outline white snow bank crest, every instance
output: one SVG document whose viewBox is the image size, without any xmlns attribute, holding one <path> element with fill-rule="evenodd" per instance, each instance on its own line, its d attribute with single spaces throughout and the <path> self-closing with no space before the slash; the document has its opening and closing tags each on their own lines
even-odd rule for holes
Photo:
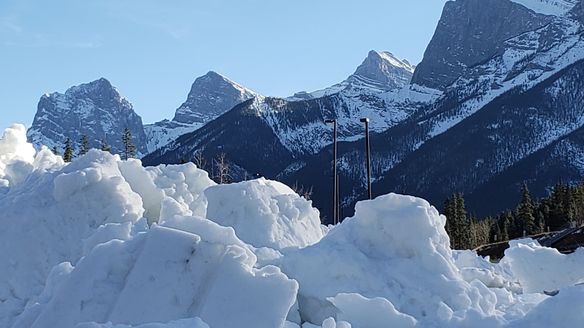
<svg viewBox="0 0 584 328">
<path fill-rule="evenodd" d="M 206 217 L 224 226 L 229 226 L 234 228 L 238 237 L 245 242 L 257 248 L 267 247 L 279 250 L 291 247 L 305 247 L 315 243 L 321 239 L 323 234 L 320 224 L 319 212 L 311 206 L 311 202 L 299 196 L 290 188 L 278 182 L 261 179 L 229 185 L 219 185 L 206 189 L 204 193 L 208 202 Z"/>
<path fill-rule="evenodd" d="M 485 316 L 493 316 L 496 296 L 485 287 L 470 285 L 462 279 L 452 257 L 448 238 L 444 229 L 445 219 L 427 202 L 418 198 L 391 194 L 357 203 L 355 216 L 346 220 L 316 244 L 288 254 L 278 262 L 285 273 L 300 282 L 299 306 L 304 318 L 314 323 L 321 322 L 328 317 L 334 317 L 339 311 L 328 299 L 343 293 L 357 293 L 367 298 L 381 297 L 392 303 L 398 311 L 425 322 L 448 321 L 454 317 L 463 319 L 469 311 Z M 375 307 L 377 303 L 373 302 L 369 306 Z"/>
</svg>

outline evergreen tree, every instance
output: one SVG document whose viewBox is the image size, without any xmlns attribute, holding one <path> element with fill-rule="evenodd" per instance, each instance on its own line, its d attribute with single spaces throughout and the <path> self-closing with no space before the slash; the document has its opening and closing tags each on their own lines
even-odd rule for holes
<svg viewBox="0 0 584 328">
<path fill-rule="evenodd" d="M 60 154 L 56 146 L 53 146 L 53 148 L 51 150 L 54 155 L 60 155 Z"/>
<path fill-rule="evenodd" d="M 462 194 L 454 194 L 452 197 L 446 200 L 444 213 L 447 218 L 446 228 L 451 240 L 451 247 L 454 249 L 466 249 L 471 248 L 472 244 L 471 235 L 471 226 L 468 219 Z"/>
<path fill-rule="evenodd" d="M 497 220 L 493 222 L 490 228 L 490 233 L 489 231 L 490 236 L 489 238 L 490 242 L 499 242 L 503 240 L 502 237 L 502 232 L 499 220 Z"/>
<path fill-rule="evenodd" d="M 501 222 L 501 240 L 504 241 L 510 240 L 509 228 L 511 223 L 512 217 L 511 212 L 507 212 L 502 215 L 500 222 Z"/>
<path fill-rule="evenodd" d="M 101 140 L 100 150 L 103 151 L 107 152 L 111 152 L 111 146 L 108 145 L 106 140 L 104 139 Z"/>
<path fill-rule="evenodd" d="M 123 159 L 126 160 L 130 158 L 133 158 L 136 154 L 136 147 L 133 141 L 132 133 L 131 133 L 130 129 L 126 128 L 125 127 L 122 138 L 122 142 L 124 146 Z"/>
<path fill-rule="evenodd" d="M 80 156 L 84 155 L 90 150 L 89 139 L 87 135 L 83 135 L 80 140 L 80 148 L 78 154 L 78 156 Z"/>
<path fill-rule="evenodd" d="M 70 138 L 67 138 L 65 142 L 64 152 L 63 156 L 63 160 L 66 162 L 71 162 L 73 158 L 73 149 L 72 142 Z"/>
<path fill-rule="evenodd" d="M 522 189 L 522 199 L 517 209 L 517 218 L 518 224 L 521 229 L 521 234 L 526 233 L 527 235 L 531 235 L 537 232 L 535 221 L 534 212 L 534 205 L 531 199 L 527 185 L 524 182 Z"/>
<path fill-rule="evenodd" d="M 568 222 L 567 214 L 565 212 L 564 203 L 568 187 L 560 183 L 557 183 L 554 188 L 551 196 L 549 199 L 549 216 L 546 221 L 546 225 L 549 226 L 552 231 L 557 231 L 563 228 Z"/>
</svg>

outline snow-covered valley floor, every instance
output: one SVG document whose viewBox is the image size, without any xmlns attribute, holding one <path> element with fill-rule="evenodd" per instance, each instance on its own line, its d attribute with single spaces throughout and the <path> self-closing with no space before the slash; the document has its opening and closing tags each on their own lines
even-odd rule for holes
<svg viewBox="0 0 584 328">
<path fill-rule="evenodd" d="M 6 130 L 0 144 L 0 327 L 155 328 L 288 328 L 479 327 L 580 327 L 584 319 L 584 249 L 566 256 L 530 240 L 514 241 L 501 262 L 494 264 L 470 251 L 451 251 L 443 217 L 424 199 L 392 194 L 357 203 L 355 216 L 334 227 L 321 226 L 318 211 L 286 185 L 262 179 L 227 185 L 217 185 L 192 164 L 143 168 L 138 160 L 123 161 L 117 156 L 94 150 L 68 164 L 45 148 L 37 152 L 26 140 L 25 127 L 16 125 Z M 560 290 L 555 297 L 543 293 Z"/>
</svg>

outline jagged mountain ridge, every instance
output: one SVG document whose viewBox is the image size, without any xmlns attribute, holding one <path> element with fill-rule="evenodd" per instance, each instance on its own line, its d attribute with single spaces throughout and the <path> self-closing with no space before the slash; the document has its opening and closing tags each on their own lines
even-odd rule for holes
<svg viewBox="0 0 584 328">
<path fill-rule="evenodd" d="M 437 91 L 419 87 L 407 87 L 414 68 L 406 61 L 400 61 L 387 52 L 371 51 L 356 72 L 343 82 L 323 91 L 311 94 L 303 99 L 295 98 L 286 99 L 257 96 L 253 102 L 246 102 L 245 112 L 254 112 L 258 126 L 268 126 L 273 132 L 274 139 L 269 139 L 264 142 L 281 145 L 287 150 L 291 158 L 297 158 L 310 154 L 314 154 L 332 142 L 332 137 L 322 137 L 330 134 L 330 126 L 324 123 L 324 119 L 335 118 L 339 121 L 339 140 L 352 140 L 361 138 L 363 134 L 363 126 L 359 119 L 366 116 L 372 118 L 371 130 L 380 132 L 408 117 L 419 102 L 429 102 L 437 96 Z M 144 159 L 148 163 L 158 163 L 192 158 L 196 148 L 208 149 L 207 146 L 198 141 L 193 143 L 187 151 L 185 140 L 174 142 Z M 238 130 L 240 122 L 229 115 L 217 119 L 225 122 L 216 126 L 233 131 Z M 194 131 L 188 140 L 202 140 L 207 133 L 206 129 Z M 240 134 L 232 133 L 229 142 L 238 144 L 244 139 Z M 264 171 L 278 173 L 277 169 L 267 162 Z M 233 160 L 239 154 L 230 154 Z"/>
<path fill-rule="evenodd" d="M 386 177 L 374 185 L 374 193 L 397 191 L 426 196 L 437 204 L 442 202 L 446 193 L 467 190 L 468 186 L 454 183 L 461 174 L 461 167 L 455 163 L 444 165 L 430 161 L 422 155 L 434 147 L 442 148 L 442 155 L 463 156 L 476 144 L 480 144 L 482 140 L 469 140 L 469 148 L 462 150 L 455 147 L 456 143 L 468 137 L 468 131 L 463 127 L 459 128 L 460 133 L 455 137 L 451 137 L 458 126 L 465 126 L 466 121 L 473 116 L 488 110 L 489 104 L 507 93 L 517 92 L 522 93 L 560 74 L 568 74 L 568 67 L 584 57 L 580 24 L 573 20 L 574 14 L 565 17 L 551 17 L 548 24 L 505 41 L 500 50 L 491 59 L 463 71 L 451 85 L 439 87 L 445 92 L 435 103 L 421 107 L 407 119 L 379 135 L 372 135 L 372 161 L 374 180 Z M 340 144 L 340 159 L 341 185 L 345 207 L 352 208 L 353 201 L 364 198 L 365 184 L 364 146 L 359 142 Z M 309 182 L 324 172 L 330 172 L 330 147 L 305 161 L 297 172 L 288 172 L 281 177 L 286 182 L 296 181 L 300 184 L 313 187 L 315 203 L 322 208 L 329 208 L 328 191 L 329 187 L 325 185 L 316 185 Z M 510 158 L 498 158 L 500 169 L 485 173 L 478 181 L 468 179 L 467 183 L 477 184 L 485 181 L 549 143 L 578 127 L 580 121 L 574 118 L 570 130 L 560 125 L 555 127 L 556 135 L 543 142 L 529 146 L 515 144 L 509 151 Z M 502 138 L 513 140 L 513 131 L 501 131 Z M 447 20 L 456 17 L 455 13 L 447 13 L 441 18 Z M 423 170 L 432 170 L 436 164 L 443 167 L 425 175 Z M 428 181 L 428 176 L 446 181 L 433 183 Z M 481 159 L 471 152 L 467 154 L 472 161 Z M 515 117 L 520 122 L 529 121 L 527 112 L 525 117 Z M 435 38 L 443 38 L 438 27 Z M 525 151 L 515 151 L 514 147 L 526 147 Z M 416 169 L 406 170 L 416 162 Z M 472 2 L 476 0 L 458 0 L 457 2 Z M 424 60 L 433 60 L 432 53 Z M 512 3 L 521 10 L 527 9 Z M 458 8 L 466 8 L 461 3 Z M 441 22 L 447 26 L 451 22 Z M 533 190 L 537 193 L 542 190 Z"/>
<path fill-rule="evenodd" d="M 37 112 L 31 126 L 28 131 L 28 138 L 37 147 L 44 145 L 51 148 L 56 147 L 61 152 L 66 139 L 70 138 L 77 147 L 82 136 L 87 134 L 91 147 L 98 148 L 104 139 L 111 147 L 114 152 L 121 152 L 123 148 L 122 139 L 122 133 L 125 128 L 129 128 L 133 135 L 135 145 L 139 153 L 147 154 L 146 139 L 143 128 L 141 117 L 135 113 L 132 106 L 105 77 L 95 81 L 69 88 L 64 94 L 57 92 L 43 95 L 39 100 Z"/>
</svg>

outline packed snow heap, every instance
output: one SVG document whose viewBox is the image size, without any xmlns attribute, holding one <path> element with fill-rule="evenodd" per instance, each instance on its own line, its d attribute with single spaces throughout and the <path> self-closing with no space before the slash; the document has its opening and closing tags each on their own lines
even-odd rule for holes
<svg viewBox="0 0 584 328">
<path fill-rule="evenodd" d="M 470 251 L 452 252 L 444 227 L 445 217 L 423 199 L 393 194 L 357 203 L 355 216 L 334 227 L 321 226 L 318 211 L 284 184 L 263 179 L 218 186 L 203 171 L 190 164 L 143 168 L 139 160 L 122 161 L 118 156 L 94 150 L 68 164 L 44 147 L 37 152 L 26 140 L 25 127 L 16 124 L 4 132 L 0 148 L 0 327 L 121 328 L 135 327 L 246 328 L 285 328 L 478 327 L 522 327 L 581 326 L 584 316 L 584 249 L 565 256 L 532 240 L 514 241 L 501 262 L 494 264 Z"/>
</svg>

